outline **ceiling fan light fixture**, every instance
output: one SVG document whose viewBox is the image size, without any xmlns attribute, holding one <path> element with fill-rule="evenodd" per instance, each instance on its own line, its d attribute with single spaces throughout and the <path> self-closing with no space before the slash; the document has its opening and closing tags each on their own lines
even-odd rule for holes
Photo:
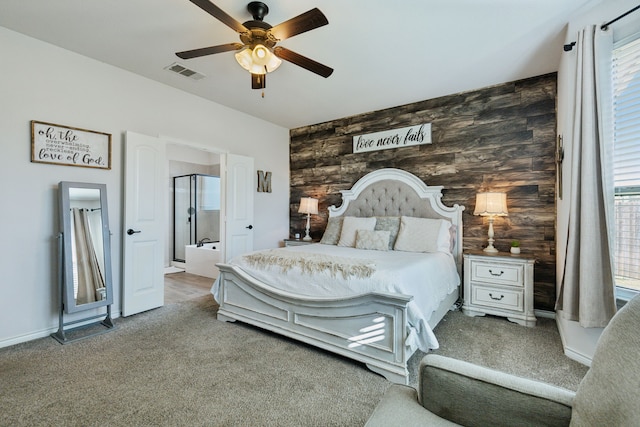
<svg viewBox="0 0 640 427">
<path fill-rule="evenodd" d="M 282 61 L 263 45 L 259 44 L 252 49 L 248 47 L 243 49 L 235 54 L 236 60 L 241 67 L 253 74 L 265 74 L 276 70 L 281 65 Z"/>
<path fill-rule="evenodd" d="M 241 23 L 229 15 L 213 3 L 214 0 L 189 0 L 194 4 L 213 17 L 238 33 L 241 43 L 230 43 L 178 52 L 175 54 L 182 59 L 189 59 L 226 52 L 235 51 L 235 59 L 241 67 L 252 74 L 252 88 L 264 88 L 266 74 L 274 71 L 281 65 L 284 60 L 326 78 L 332 74 L 333 69 L 304 56 L 276 44 L 285 39 L 310 31 L 328 24 L 328 20 L 318 8 L 314 8 L 308 11 L 274 26 L 263 21 L 270 9 L 262 2 L 252 1 L 246 6 L 254 19 Z"/>
</svg>

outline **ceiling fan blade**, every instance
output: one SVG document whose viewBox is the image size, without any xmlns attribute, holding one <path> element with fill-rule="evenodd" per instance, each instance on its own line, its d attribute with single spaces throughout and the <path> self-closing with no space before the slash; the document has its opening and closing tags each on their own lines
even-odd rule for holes
<svg viewBox="0 0 640 427">
<path fill-rule="evenodd" d="M 283 40 L 328 24 L 328 20 L 322 12 L 318 8 L 314 8 L 296 17 L 290 19 L 275 26 L 270 29 L 270 33 L 278 40 Z"/>
<path fill-rule="evenodd" d="M 199 7 L 217 19 L 237 32 L 241 33 L 249 31 L 243 24 L 236 20 L 221 9 L 212 3 L 208 0 L 190 0 L 191 2 Z"/>
<path fill-rule="evenodd" d="M 333 73 L 333 69 L 295 52 L 280 46 L 276 46 L 273 51 L 276 56 L 308 70 L 321 76 L 327 78 Z"/>
<path fill-rule="evenodd" d="M 245 46 L 240 43 L 230 43 L 228 44 L 220 45 L 208 47 L 185 51 L 177 52 L 176 55 L 182 59 L 190 59 L 198 57 L 230 51 L 237 50 Z"/>
</svg>

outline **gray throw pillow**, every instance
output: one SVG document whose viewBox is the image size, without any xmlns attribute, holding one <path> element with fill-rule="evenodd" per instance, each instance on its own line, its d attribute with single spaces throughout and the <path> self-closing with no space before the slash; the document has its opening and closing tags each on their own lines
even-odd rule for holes
<svg viewBox="0 0 640 427">
<path fill-rule="evenodd" d="M 379 231 L 389 231 L 389 238 L 388 249 L 393 250 L 399 230 L 400 224 L 400 216 L 385 216 L 383 217 L 376 217 L 376 224 L 374 230 Z"/>
<path fill-rule="evenodd" d="M 342 226 L 343 217 L 331 217 L 328 219 L 328 223 L 322 238 L 320 241 L 321 244 L 333 245 L 337 245 L 340 237 Z"/>
</svg>

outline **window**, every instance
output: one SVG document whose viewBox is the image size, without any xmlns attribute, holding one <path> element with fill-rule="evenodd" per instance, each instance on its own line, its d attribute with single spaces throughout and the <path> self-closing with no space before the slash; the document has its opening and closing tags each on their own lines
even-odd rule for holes
<svg viewBox="0 0 640 427">
<path fill-rule="evenodd" d="M 612 69 L 613 97 L 614 145 L 613 161 L 614 165 L 616 237 L 614 251 L 616 285 L 621 292 L 640 291 L 640 33 L 614 45 Z"/>
</svg>

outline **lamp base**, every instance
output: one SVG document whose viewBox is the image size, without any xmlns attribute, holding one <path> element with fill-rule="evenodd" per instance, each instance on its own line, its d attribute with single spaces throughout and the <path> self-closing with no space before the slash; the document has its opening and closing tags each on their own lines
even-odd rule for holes
<svg viewBox="0 0 640 427">
<path fill-rule="evenodd" d="M 491 253 L 496 253 L 499 251 L 493 246 L 494 238 L 493 240 L 494 234 L 493 223 L 494 219 L 492 214 L 489 218 L 488 240 L 488 245 L 484 250 L 484 252 Z"/>
<path fill-rule="evenodd" d="M 306 224 L 305 235 L 303 239 L 301 240 L 306 241 L 311 241 L 312 239 L 310 235 L 310 214 L 307 214 Z"/>
</svg>

